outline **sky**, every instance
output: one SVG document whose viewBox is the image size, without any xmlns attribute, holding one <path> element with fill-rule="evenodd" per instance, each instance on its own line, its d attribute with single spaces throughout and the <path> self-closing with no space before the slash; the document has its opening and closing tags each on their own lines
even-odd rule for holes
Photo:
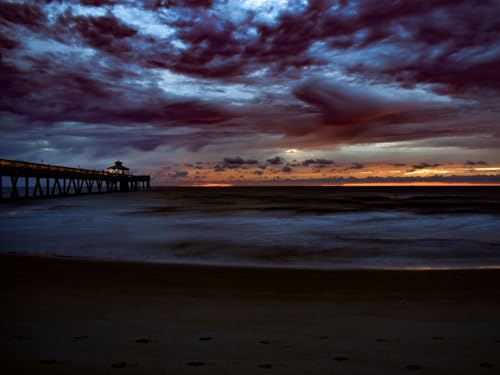
<svg viewBox="0 0 500 375">
<path fill-rule="evenodd" d="M 0 1 L 0 158 L 99 169 L 104 169 L 120 158 L 135 173 L 150 173 L 155 185 L 264 185 L 271 184 L 326 185 L 366 183 L 500 183 L 500 0 L 381 1 L 377 0 L 160 0 L 129 1 L 93 0 L 39 1 Z"/>
</svg>

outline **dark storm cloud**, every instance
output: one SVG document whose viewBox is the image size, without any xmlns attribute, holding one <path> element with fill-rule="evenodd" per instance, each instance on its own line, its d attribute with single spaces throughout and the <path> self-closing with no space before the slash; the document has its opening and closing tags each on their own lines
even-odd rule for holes
<svg viewBox="0 0 500 375">
<path fill-rule="evenodd" d="M 225 170 L 223 166 L 221 165 L 223 164 L 217 163 L 214 168 L 214 171 L 217 172 L 224 172 Z"/>
<path fill-rule="evenodd" d="M 43 16 L 31 17 L 39 14 L 26 5 L 11 4 L 2 15 L 2 19 L 19 22 L 31 22 L 30 26 L 39 26 L 43 35 L 56 35 L 57 41 L 78 40 L 106 53 L 102 55 L 96 54 L 90 57 L 73 52 L 65 52 L 57 55 L 53 53 L 43 55 L 25 56 L 20 60 L 3 58 L 0 62 L 0 81 L 3 91 L 0 101 L 0 115 L 5 121 L 10 113 L 21 117 L 15 132 L 22 132 L 24 127 L 34 129 L 34 123 L 50 125 L 65 122 L 81 123 L 80 135 L 93 140 L 92 148 L 101 148 L 101 144 L 119 143 L 143 151 L 150 151 L 162 144 L 168 144 L 174 147 L 187 146 L 194 150 L 220 138 L 221 132 L 213 131 L 219 135 L 205 133 L 202 138 L 192 134 L 182 136 L 155 135 L 154 127 L 149 134 L 140 135 L 131 129 L 145 125 L 152 125 L 157 128 L 176 126 L 204 126 L 222 123 L 234 116 L 220 104 L 192 97 L 178 97 L 166 94 L 154 81 L 154 76 L 145 77 L 142 71 L 115 58 L 122 53 L 132 51 L 135 45 L 129 40 L 137 35 L 137 31 L 109 13 L 105 17 L 75 16 L 69 10 L 57 17 L 56 29 L 50 32 L 40 25 Z M 126 126 L 120 137 L 113 136 L 113 140 L 101 138 L 107 135 L 84 130 L 86 125 L 101 124 Z M 0 48 L 11 49 L 19 46 L 22 41 L 14 39 L 17 35 L 13 34 L 0 38 Z"/>
<path fill-rule="evenodd" d="M 167 67 L 176 72 L 184 74 L 208 78 L 217 78 L 222 79 L 229 78 L 243 74 L 246 69 L 245 64 L 241 57 L 242 49 L 242 43 L 235 38 L 234 34 L 236 30 L 236 26 L 222 19 L 218 19 L 208 14 L 202 14 L 193 19 L 189 19 L 184 23 L 178 27 L 177 36 L 184 44 L 190 47 L 183 50 L 173 58 L 162 54 L 157 58 L 153 55 L 150 60 L 155 61 L 159 60 Z"/>
<path fill-rule="evenodd" d="M 291 166 L 287 165 L 282 168 L 282 172 L 289 173 L 293 171 L 293 168 Z"/>
<path fill-rule="evenodd" d="M 61 43 L 70 46 L 78 45 L 82 47 L 90 47 L 103 54 L 99 57 L 103 59 L 114 58 L 114 65 L 125 64 L 132 66 L 139 64 L 146 65 L 144 48 L 152 48 L 153 40 L 146 38 L 138 33 L 136 28 L 128 24 L 116 16 L 108 9 L 105 15 L 100 16 L 88 15 L 84 16 L 74 13 L 70 8 L 56 16 L 56 22 L 51 27 L 47 27 L 46 35 Z"/>
<path fill-rule="evenodd" d="M 364 164 L 360 163 L 356 163 L 356 162 L 351 164 L 350 169 L 362 169 L 364 168 Z"/>
<path fill-rule="evenodd" d="M 17 3 L 0 2 L 0 24 L 7 26 L 9 26 L 9 23 L 22 25 L 26 27 L 34 29 L 40 27 L 46 21 L 46 17 L 42 9 L 37 4 Z"/>
<path fill-rule="evenodd" d="M 296 127 L 288 130 L 289 135 L 304 134 L 314 132 L 325 141 L 331 142 L 335 139 L 349 143 L 355 140 L 380 141 L 385 139 L 395 141 L 410 139 L 417 139 L 435 136 L 443 136 L 465 132 L 473 132 L 478 129 L 461 129 L 457 131 L 456 126 L 445 126 L 451 120 L 449 112 L 454 109 L 451 104 L 441 103 L 435 104 L 425 97 L 411 100 L 405 97 L 399 97 L 395 94 L 389 95 L 383 95 L 379 92 L 366 87 L 353 86 L 340 82 L 316 79 L 307 80 L 294 88 L 293 95 L 308 105 L 302 111 L 309 114 L 309 128 Z M 443 123 L 437 128 L 434 123 L 439 120 Z M 413 126 L 420 123 L 422 126 Z"/>
<path fill-rule="evenodd" d="M 240 157 L 236 157 L 234 158 L 224 158 L 222 162 L 222 165 L 226 168 L 239 168 L 245 164 L 245 160 Z"/>
<path fill-rule="evenodd" d="M 217 164 L 219 165 L 223 168 L 233 169 L 242 168 L 247 165 L 253 165 L 258 163 L 258 161 L 253 159 L 248 159 L 246 160 L 238 156 L 236 157 L 227 157 L 222 160 L 223 161 Z"/>
<path fill-rule="evenodd" d="M 88 45 L 100 50 L 115 53 L 133 48 L 128 44 L 123 42 L 123 39 L 130 38 L 137 34 L 137 30 L 128 26 L 112 15 L 108 15 L 100 17 L 75 17 L 71 15 L 64 15 L 59 17 L 58 22 L 67 28 L 74 29 L 84 40 Z"/>
<path fill-rule="evenodd" d="M 441 165 L 438 163 L 430 164 L 428 163 L 422 162 L 418 164 L 414 164 L 412 167 L 412 169 L 410 169 L 406 172 L 413 172 L 421 169 L 434 168 L 438 167 Z"/>
<path fill-rule="evenodd" d="M 266 162 L 272 165 L 279 165 L 283 163 L 283 159 L 281 157 L 277 156 L 274 157 L 270 159 L 267 159 Z"/>
<path fill-rule="evenodd" d="M 304 145 L 315 146 L 343 143 L 347 144 L 415 140 L 430 138 L 442 138 L 481 133 L 489 133 L 498 134 L 493 116 L 474 114 L 471 108 L 462 107 L 464 118 L 458 119 L 454 107 L 450 102 L 434 103 L 426 96 L 415 99 L 410 99 L 404 96 L 400 97 L 396 94 L 383 95 L 378 91 L 370 88 L 350 85 L 340 82 L 315 79 L 308 80 L 294 88 L 294 95 L 306 104 L 301 113 L 308 121 L 285 127 L 284 132 L 291 137 L 302 137 Z M 484 116 L 484 122 L 479 126 L 471 126 L 466 122 L 474 120 L 475 116 Z"/>
<path fill-rule="evenodd" d="M 72 64 L 70 58 L 65 61 L 53 62 L 46 59 L 31 59 L 31 69 L 24 70 L 10 64 L 2 63 L 0 67 L 0 80 L 5 93 L 0 102 L 1 110 L 25 116 L 32 119 L 49 123 L 64 121 L 76 121 L 86 123 L 126 124 L 135 123 L 145 123 L 163 125 L 204 125 L 223 122 L 231 117 L 228 112 L 208 102 L 195 99 L 182 99 L 167 95 L 152 82 L 143 82 L 139 85 L 119 79 L 126 74 L 130 80 L 136 74 L 132 71 L 121 70 L 121 66 L 110 68 L 106 63 L 95 61 L 91 67 L 87 64 Z"/>
<path fill-rule="evenodd" d="M 463 164 L 471 166 L 478 165 L 487 165 L 487 163 L 486 162 L 481 160 L 477 161 L 474 161 L 468 160 Z"/>
<path fill-rule="evenodd" d="M 170 68 L 183 73 L 201 76 L 225 78 L 239 76 L 257 65 L 269 66 L 274 75 L 277 71 L 290 71 L 328 63 L 328 58 L 311 52 L 311 46 L 321 41 L 334 48 L 344 50 L 360 50 L 375 46 L 388 51 L 384 55 L 392 54 L 391 47 L 408 53 L 395 52 L 391 58 L 369 64 L 362 61 L 347 64 L 346 69 L 381 79 L 394 76 L 403 84 L 411 86 L 421 82 L 443 84 L 452 92 L 460 88 L 481 87 L 497 87 L 500 72 L 495 68 L 500 58 L 496 41 L 500 32 L 500 25 L 496 15 L 499 5 L 493 1 L 441 1 L 424 3 L 420 1 L 390 2 L 381 7 L 379 2 L 370 0 L 349 3 L 349 7 L 332 8 L 337 2 L 312 0 L 301 12 L 283 12 L 275 24 L 257 23 L 251 13 L 238 25 L 208 14 L 196 14 L 196 18 L 187 17 L 179 28 L 178 37 L 190 46 L 171 61 L 165 62 Z M 241 41 L 237 36 L 241 29 L 256 26 L 257 35 Z"/>
<path fill-rule="evenodd" d="M 293 145 L 298 148 L 424 140 L 431 146 L 450 145 L 477 149 L 497 147 L 500 137 L 497 100 L 500 88 L 500 22 L 498 1 L 442 0 L 427 2 L 416 0 L 383 2 L 373 0 L 355 1 L 311 0 L 304 6 L 292 1 L 273 18 L 267 18 L 254 9 L 230 9 L 244 3 L 213 0 L 147 0 L 140 2 L 117 2 L 109 0 L 70 0 L 49 2 L 0 2 L 0 83 L 3 91 L 0 100 L 0 121 L 3 129 L 15 115 L 17 126 L 9 132 L 20 141 L 36 132 L 39 138 L 60 123 L 71 122 L 82 128 L 80 135 L 92 140 L 97 154 L 109 142 L 143 151 L 153 150 L 162 145 L 198 150 L 206 145 L 223 143 L 238 138 L 242 145 L 257 149 L 261 144 L 274 149 Z M 124 130 L 120 139 L 109 141 L 110 132 L 94 132 L 93 127 L 102 125 Z M 163 132 L 173 127 L 187 127 L 195 130 L 177 135 Z M 161 84 L 164 73 L 175 75 L 176 81 Z M 220 164 L 220 170 L 241 165 L 237 161 Z M 283 165 L 283 160 L 278 157 L 266 160 L 268 164 Z M 245 137 L 261 136 L 258 142 L 248 143 Z M 411 95 L 399 95 L 403 89 L 415 89 Z M 68 140 L 72 147 L 81 147 L 78 143 Z M 327 165 L 316 161 L 308 164 Z"/>
<path fill-rule="evenodd" d="M 214 0 L 145 0 L 143 5 L 147 8 L 151 8 L 155 9 L 162 8 L 183 7 L 202 8 L 208 8 L 213 6 Z"/>
<path fill-rule="evenodd" d="M 313 165 L 316 167 L 330 166 L 336 163 L 332 160 L 319 158 L 316 159 L 307 159 L 302 162 L 302 165 L 305 166 Z"/>
<path fill-rule="evenodd" d="M 443 89 L 453 93 L 476 87 L 499 89 L 500 76 L 498 70 L 494 68 L 500 59 L 497 40 L 500 32 L 500 23 L 495 13 L 499 11 L 500 4 L 496 1 L 479 2 L 470 0 L 454 1 L 445 0 L 431 2 L 411 1 L 386 3 L 382 8 L 377 1 L 360 1 L 357 14 L 358 27 L 368 32 L 362 44 L 366 44 L 366 38 L 372 41 L 383 41 L 409 53 L 395 54 L 381 64 L 360 63 L 352 69 L 359 72 L 383 79 L 390 79 L 395 76 L 399 82 L 410 86 L 420 83 L 438 83 L 444 85 Z M 404 30 L 404 33 L 397 32 L 397 28 Z"/>
<path fill-rule="evenodd" d="M 294 89 L 294 95 L 299 99 L 310 105 L 319 112 L 324 123 L 330 125 L 341 125 L 362 124 L 389 116 L 393 114 L 401 115 L 414 107 L 417 108 L 420 104 L 406 102 L 395 99 L 387 99 L 373 93 L 367 92 L 366 88 L 357 88 L 338 82 L 325 82 L 324 80 L 312 79 L 299 86 Z"/>
<path fill-rule="evenodd" d="M 169 177 L 176 178 L 180 178 L 187 177 L 189 173 L 186 171 L 177 171 L 169 175 Z"/>
<path fill-rule="evenodd" d="M 16 48 L 21 44 L 17 41 L 12 39 L 10 39 L 2 35 L 0 35 L 0 49 L 12 49 Z"/>
<path fill-rule="evenodd" d="M 437 163 L 431 164 L 427 164 L 429 163 L 422 162 L 422 163 L 411 166 L 414 168 L 412 169 L 417 169 L 434 168 L 439 166 L 441 165 Z"/>
<path fill-rule="evenodd" d="M 113 5 L 118 3 L 120 1 L 116 0 L 81 0 L 79 1 L 81 5 L 94 6 L 98 6 Z"/>
</svg>

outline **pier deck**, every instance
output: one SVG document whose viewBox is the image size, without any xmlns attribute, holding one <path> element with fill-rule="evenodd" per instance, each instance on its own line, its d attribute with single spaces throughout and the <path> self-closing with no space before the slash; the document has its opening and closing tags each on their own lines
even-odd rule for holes
<svg viewBox="0 0 500 375">
<path fill-rule="evenodd" d="M 129 175 L 93 170 L 19 161 L 0 159 L 0 200 L 10 200 L 59 197 L 72 195 L 137 191 L 151 191 L 150 175 Z M 7 177 L 8 184 L 4 184 L 4 177 Z"/>
</svg>

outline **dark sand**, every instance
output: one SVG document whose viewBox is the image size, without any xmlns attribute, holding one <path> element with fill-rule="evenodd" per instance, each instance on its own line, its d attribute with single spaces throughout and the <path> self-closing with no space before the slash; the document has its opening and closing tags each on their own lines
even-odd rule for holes
<svg viewBox="0 0 500 375">
<path fill-rule="evenodd" d="M 334 271 L 281 270 L 105 263 L 4 256 L 0 258 L 1 347 L 0 370 L 2 374 L 33 373 L 61 374 L 86 373 L 113 374 L 261 374 L 399 374 L 410 373 L 441 374 L 500 374 L 500 270 L 456 271 Z"/>
</svg>

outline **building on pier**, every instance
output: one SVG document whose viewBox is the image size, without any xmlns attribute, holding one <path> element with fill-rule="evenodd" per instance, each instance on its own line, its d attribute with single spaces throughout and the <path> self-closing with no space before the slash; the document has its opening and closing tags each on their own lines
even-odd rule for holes
<svg viewBox="0 0 500 375">
<path fill-rule="evenodd" d="M 112 173 L 123 175 L 128 175 L 129 173 L 129 168 L 125 167 L 123 164 L 123 162 L 118 160 L 119 161 L 115 161 L 115 165 L 111 166 L 107 168 L 107 172 Z"/>
</svg>

